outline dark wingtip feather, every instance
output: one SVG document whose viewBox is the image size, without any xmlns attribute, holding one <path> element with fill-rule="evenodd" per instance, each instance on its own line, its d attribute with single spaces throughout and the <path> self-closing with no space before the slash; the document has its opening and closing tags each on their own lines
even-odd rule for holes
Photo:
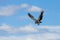
<svg viewBox="0 0 60 40">
<path fill-rule="evenodd" d="M 44 12 L 45 11 L 41 11 L 42 15 Z"/>
</svg>

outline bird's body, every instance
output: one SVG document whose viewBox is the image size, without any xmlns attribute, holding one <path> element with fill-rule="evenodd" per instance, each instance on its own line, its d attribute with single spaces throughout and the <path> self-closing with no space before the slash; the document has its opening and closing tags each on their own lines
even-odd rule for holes
<svg viewBox="0 0 60 40">
<path fill-rule="evenodd" d="M 39 22 L 37 19 L 35 22 L 35 24 L 39 24 L 38 25 L 42 22 Z"/>
<path fill-rule="evenodd" d="M 41 22 L 43 16 L 43 12 L 45 11 L 42 11 L 38 18 L 39 19 L 35 19 L 29 12 L 28 15 L 29 17 L 35 21 L 35 24 L 39 24 L 38 25 L 43 22 Z"/>
</svg>

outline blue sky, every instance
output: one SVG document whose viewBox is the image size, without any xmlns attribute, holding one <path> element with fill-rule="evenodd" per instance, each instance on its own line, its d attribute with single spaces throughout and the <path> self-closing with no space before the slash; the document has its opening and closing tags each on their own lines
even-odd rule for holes
<svg viewBox="0 0 60 40">
<path fill-rule="evenodd" d="M 60 15 L 59 12 L 60 14 L 60 8 L 59 3 L 60 5 L 60 0 L 0 0 L 0 40 L 16 40 L 14 39 L 19 40 L 60 40 L 60 17 L 59 19 Z M 34 21 L 29 18 L 27 14 L 28 14 L 29 11 L 35 18 L 38 18 L 38 16 L 40 13 L 42 9 L 44 11 L 43 18 L 42 22 L 39 26 L 34 23 Z"/>
</svg>

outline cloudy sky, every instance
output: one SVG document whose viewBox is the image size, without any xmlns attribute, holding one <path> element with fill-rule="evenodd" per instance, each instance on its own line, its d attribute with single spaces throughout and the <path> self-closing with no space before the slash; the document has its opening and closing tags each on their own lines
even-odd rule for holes
<svg viewBox="0 0 60 40">
<path fill-rule="evenodd" d="M 60 3 L 60 0 L 0 0 L 0 40 L 60 40 L 60 17 L 59 19 L 60 15 L 60 13 L 59 15 L 60 11 L 60 5 L 59 7 Z M 34 23 L 34 21 L 29 18 L 27 14 L 28 14 L 28 12 L 32 14 L 35 18 L 38 18 L 39 15 L 42 10 L 44 10 L 43 18 L 42 22 L 38 27 L 38 25 Z"/>
</svg>

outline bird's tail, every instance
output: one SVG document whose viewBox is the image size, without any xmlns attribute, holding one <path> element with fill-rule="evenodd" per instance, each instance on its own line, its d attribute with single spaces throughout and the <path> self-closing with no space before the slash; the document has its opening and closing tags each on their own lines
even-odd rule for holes
<svg viewBox="0 0 60 40">
<path fill-rule="evenodd" d="M 37 24 L 39 25 L 41 23 L 43 23 L 41 22 L 39 23 Z"/>
<path fill-rule="evenodd" d="M 40 23 L 42 23 L 41 21 Z"/>
</svg>

